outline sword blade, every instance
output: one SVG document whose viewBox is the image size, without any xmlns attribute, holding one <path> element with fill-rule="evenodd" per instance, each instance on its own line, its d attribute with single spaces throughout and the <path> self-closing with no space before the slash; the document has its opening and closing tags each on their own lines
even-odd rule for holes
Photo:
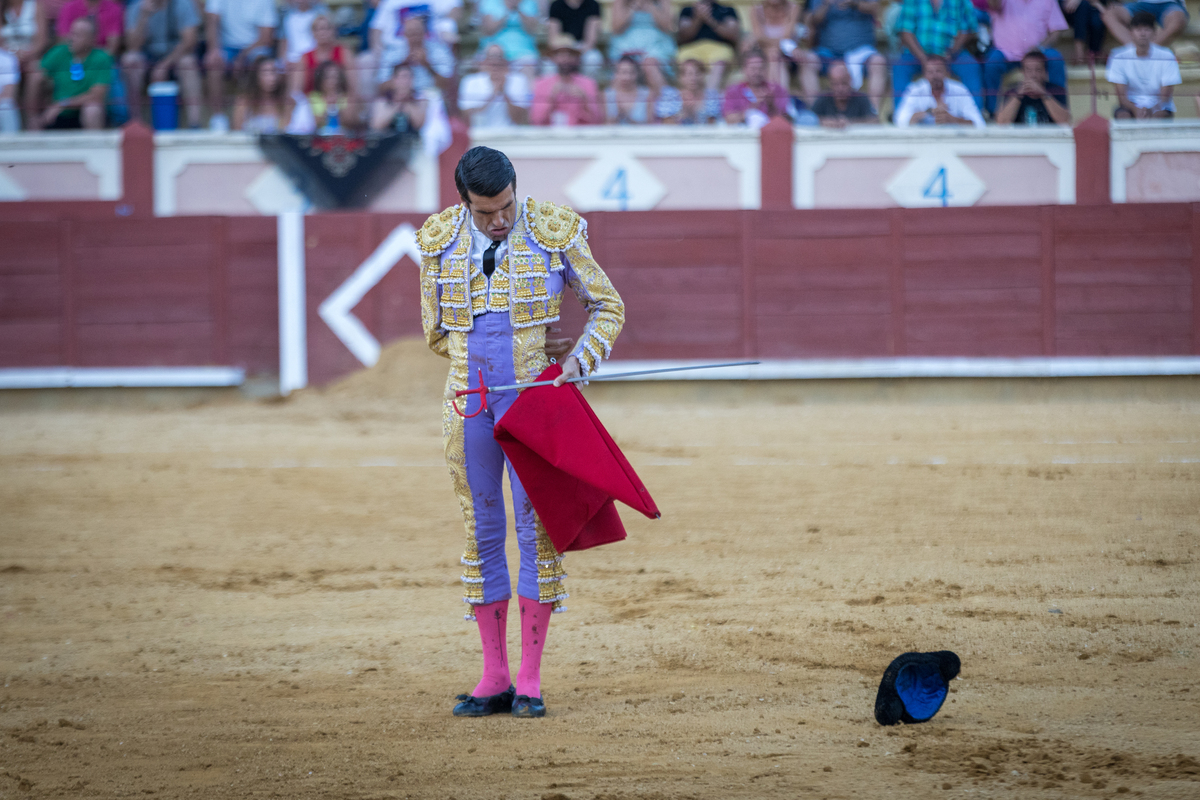
<svg viewBox="0 0 1200 800">
<path fill-rule="evenodd" d="M 571 383 L 613 380 L 638 376 L 696 370 L 756 365 L 760 363 L 759 361 L 742 361 L 656 369 L 617 373 L 609 375 L 595 375 L 570 379 L 564 383 Z M 554 380 L 545 380 L 526 383 L 487 388 L 490 393 L 513 390 L 518 390 L 540 386 L 552 385 Z"/>
</svg>

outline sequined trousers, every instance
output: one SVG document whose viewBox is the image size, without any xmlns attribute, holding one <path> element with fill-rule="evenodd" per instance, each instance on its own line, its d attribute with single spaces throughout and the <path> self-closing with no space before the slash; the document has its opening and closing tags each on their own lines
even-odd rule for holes
<svg viewBox="0 0 1200 800">
<path fill-rule="evenodd" d="M 518 397 L 516 390 L 489 394 L 487 411 L 467 420 L 457 415 L 447 400 L 443 410 L 443 430 L 447 462 L 463 514 L 467 542 L 462 556 L 464 599 L 470 606 L 465 619 L 474 619 L 473 606 L 510 599 L 512 591 L 505 549 L 507 522 L 502 483 L 507 468 L 514 507 L 516 532 L 520 557 L 517 585 L 518 595 L 544 603 L 553 603 L 555 612 L 566 611 L 562 557 L 554 547 L 511 465 L 493 435 L 495 425 Z M 478 388 L 480 369 L 488 386 L 518 383 L 516 362 L 525 364 L 520 380 L 528 380 L 531 356 L 544 363 L 544 352 L 525 353 L 529 337 L 521 330 L 515 336 L 508 311 L 476 315 L 472 331 L 451 333 L 450 354 L 452 365 L 448 387 Z M 469 414 L 478 409 L 478 396 L 458 400 L 460 408 Z"/>
</svg>

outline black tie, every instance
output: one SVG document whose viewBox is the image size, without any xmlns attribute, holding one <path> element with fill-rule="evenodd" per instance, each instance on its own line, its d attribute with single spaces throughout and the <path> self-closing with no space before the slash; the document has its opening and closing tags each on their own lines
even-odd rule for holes
<svg viewBox="0 0 1200 800">
<path fill-rule="evenodd" d="M 482 262 L 482 268 L 486 277 L 490 278 L 495 268 L 495 253 L 501 241 L 493 241 L 489 247 L 484 251 Z"/>
</svg>

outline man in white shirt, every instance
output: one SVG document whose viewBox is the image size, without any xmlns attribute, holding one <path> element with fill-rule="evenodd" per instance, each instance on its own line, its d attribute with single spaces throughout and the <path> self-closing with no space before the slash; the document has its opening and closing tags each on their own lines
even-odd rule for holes
<svg viewBox="0 0 1200 800">
<path fill-rule="evenodd" d="M 948 70 L 947 61 L 942 56 L 929 55 L 924 65 L 922 79 L 910 83 L 903 95 L 894 116 L 894 122 L 897 127 L 908 127 L 915 124 L 938 125 L 973 125 L 977 128 L 985 128 L 985 122 L 969 90 L 960 82 L 947 78 Z"/>
<path fill-rule="evenodd" d="M 230 128 L 224 109 L 224 82 L 227 70 L 232 69 L 236 74 L 245 71 L 258 55 L 270 55 L 274 33 L 279 21 L 274 0 L 207 0 L 205 14 L 208 48 L 205 59 L 211 108 L 210 127 L 216 131 L 226 131 Z"/>
<path fill-rule="evenodd" d="M 322 3 L 316 3 L 312 0 L 292 0 L 284 14 L 278 35 L 277 53 L 279 58 L 289 65 L 297 63 L 308 52 L 316 48 L 316 42 L 312 31 L 313 23 L 317 16 L 330 16 L 329 9 Z"/>
<path fill-rule="evenodd" d="M 472 127 L 504 127 L 527 124 L 529 108 L 532 102 L 532 90 L 524 73 L 510 70 L 501 45 L 493 44 L 486 49 L 481 71 L 465 76 L 461 81 L 458 96 L 459 107 L 470 116 Z"/>
<path fill-rule="evenodd" d="M 375 82 L 381 82 L 389 79 L 396 64 L 407 62 L 413 67 L 415 85 L 418 91 L 441 87 L 439 79 L 447 79 L 453 76 L 456 63 L 452 52 L 444 40 L 428 30 L 433 13 L 427 0 L 382 0 L 371 22 L 369 34 L 371 57 L 376 69 Z"/>
<path fill-rule="evenodd" d="M 1179 65 L 1172 51 L 1153 42 L 1157 31 L 1154 16 L 1146 11 L 1133 15 L 1130 25 L 1131 43 L 1111 52 L 1106 68 L 1106 77 L 1116 91 L 1119 103 L 1113 114 L 1114 119 L 1169 119 L 1174 117 L 1173 87 L 1182 83 Z"/>
</svg>

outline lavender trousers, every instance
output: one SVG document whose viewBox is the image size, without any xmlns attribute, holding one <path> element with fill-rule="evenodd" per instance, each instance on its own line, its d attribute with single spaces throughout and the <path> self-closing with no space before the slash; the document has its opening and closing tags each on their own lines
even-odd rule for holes
<svg viewBox="0 0 1200 800">
<path fill-rule="evenodd" d="M 513 498 L 520 559 L 517 588 L 519 595 L 535 601 L 539 600 L 537 529 L 536 513 L 520 481 L 493 435 L 494 427 L 519 395 L 515 390 L 489 394 L 487 411 L 464 421 L 464 444 L 467 481 L 471 495 L 475 519 L 475 534 L 483 581 L 483 603 L 491 603 L 511 598 L 511 585 L 505 551 L 507 524 L 502 485 L 502 478 L 506 465 Z M 516 383 L 513 361 L 513 333 L 509 312 L 487 312 L 474 318 L 473 330 L 467 334 L 468 388 L 478 388 L 480 369 L 486 385 L 510 385 Z M 478 407 L 477 397 L 471 397 L 465 413 L 473 413 Z"/>
</svg>

